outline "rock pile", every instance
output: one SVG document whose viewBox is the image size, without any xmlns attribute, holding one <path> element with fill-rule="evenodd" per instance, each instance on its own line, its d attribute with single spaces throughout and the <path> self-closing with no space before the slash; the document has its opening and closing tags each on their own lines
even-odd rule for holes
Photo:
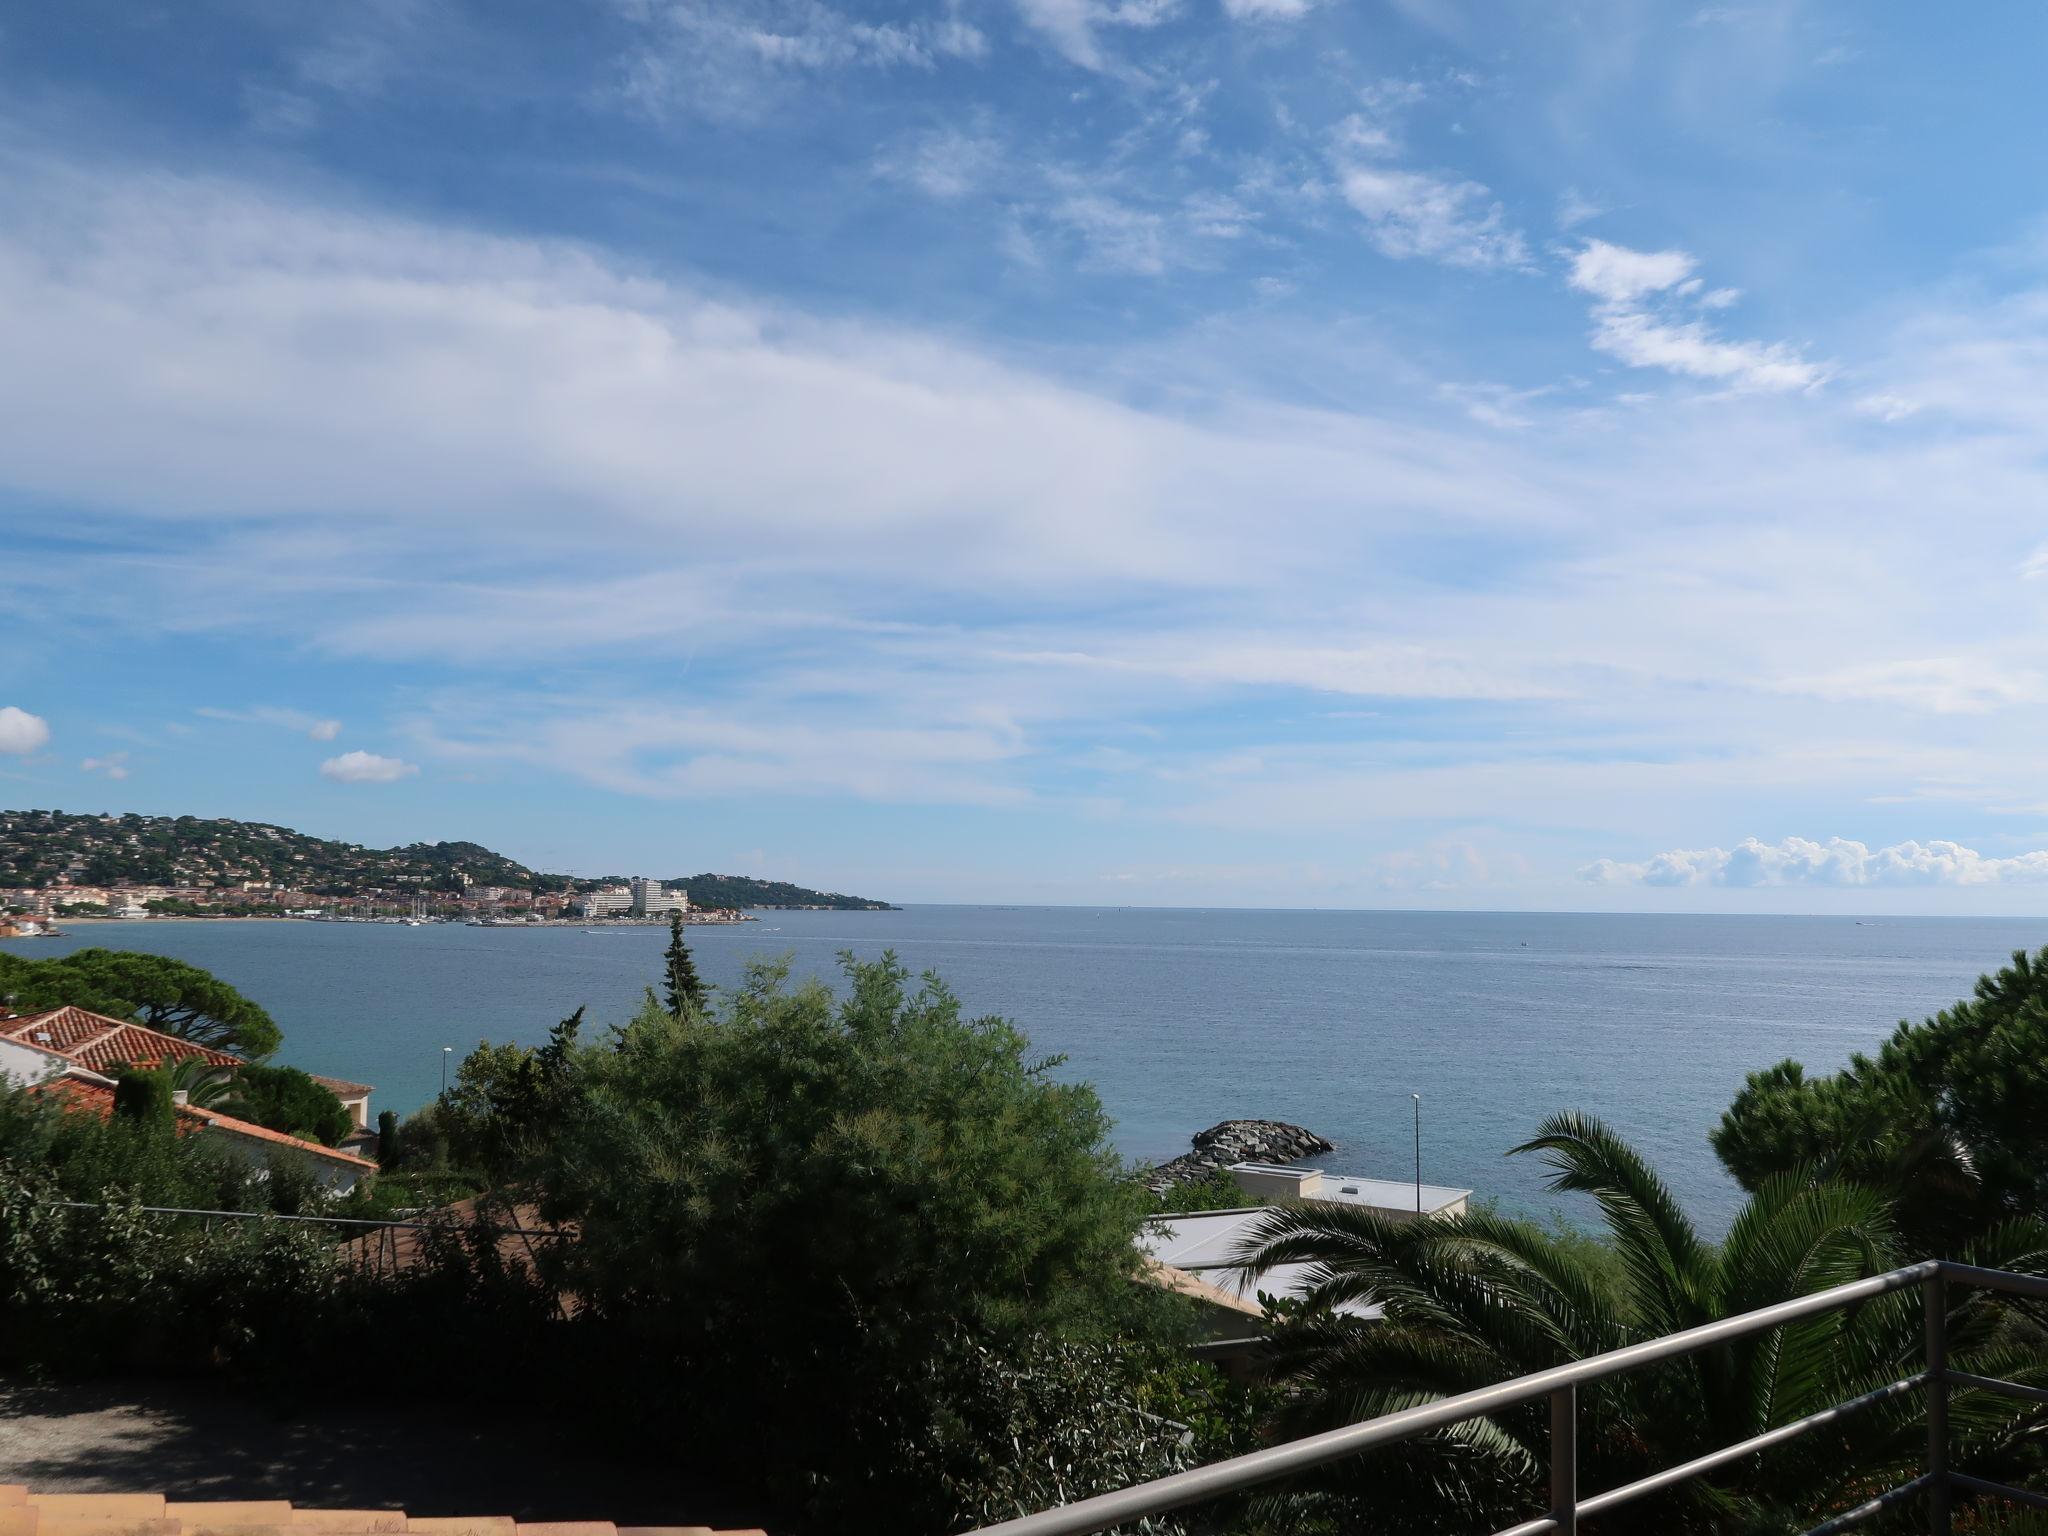
<svg viewBox="0 0 2048 1536">
<path fill-rule="evenodd" d="M 1193 1151 L 1144 1172 L 1142 1183 L 1155 1194 L 1162 1194 L 1176 1186 L 1205 1179 L 1215 1172 L 1241 1162 L 1285 1164 L 1333 1150 L 1330 1142 L 1298 1125 L 1268 1120 L 1230 1120 L 1208 1128 L 1192 1137 Z"/>
</svg>

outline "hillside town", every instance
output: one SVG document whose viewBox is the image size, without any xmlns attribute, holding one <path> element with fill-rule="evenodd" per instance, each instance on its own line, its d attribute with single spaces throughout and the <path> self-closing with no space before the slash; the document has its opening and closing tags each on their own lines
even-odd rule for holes
<svg viewBox="0 0 2048 1536">
<path fill-rule="evenodd" d="M 429 890 L 399 885 L 373 886 L 347 896 L 250 879 L 221 885 L 202 883 L 170 885 L 125 883 L 0 887 L 0 937 L 34 937 L 55 932 L 54 921 L 60 918 L 141 920 L 184 917 L 264 917 L 335 921 L 464 922 L 480 925 L 564 922 L 666 922 L 673 913 L 694 924 L 748 921 L 737 908 L 693 908 L 688 891 L 648 875 L 566 891 L 507 885 L 474 885 L 458 874 L 454 890 Z"/>
<path fill-rule="evenodd" d="M 752 877 L 706 873 L 683 877 L 542 873 L 472 841 L 417 843 L 382 850 L 311 836 L 276 825 L 230 819 L 0 809 L 0 912 L 40 917 L 319 917 L 433 921 L 654 921 L 680 909 L 690 922 L 736 921 L 744 908 L 888 910 L 890 903 Z"/>
</svg>

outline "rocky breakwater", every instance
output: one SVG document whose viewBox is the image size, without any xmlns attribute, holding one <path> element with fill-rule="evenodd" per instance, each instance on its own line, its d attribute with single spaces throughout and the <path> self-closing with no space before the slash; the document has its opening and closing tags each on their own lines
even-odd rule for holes
<svg viewBox="0 0 2048 1536">
<path fill-rule="evenodd" d="M 1333 1150 L 1331 1142 L 1298 1125 L 1268 1120 L 1228 1120 L 1194 1135 L 1190 1152 L 1142 1173 L 1142 1183 L 1155 1194 L 1162 1194 L 1179 1185 L 1201 1181 L 1234 1164 L 1246 1162 L 1285 1164 Z"/>
</svg>

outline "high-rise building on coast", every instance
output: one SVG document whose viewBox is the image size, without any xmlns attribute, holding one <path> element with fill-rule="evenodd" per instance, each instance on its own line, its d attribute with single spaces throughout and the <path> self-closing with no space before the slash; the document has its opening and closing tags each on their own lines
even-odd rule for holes
<svg viewBox="0 0 2048 1536">
<path fill-rule="evenodd" d="M 674 911 L 688 912 L 689 908 L 688 892 L 684 890 L 666 891 L 659 879 L 651 877 L 636 877 L 630 883 L 630 909 L 633 916 L 662 916 Z"/>
<path fill-rule="evenodd" d="M 648 917 L 665 916 L 674 911 L 688 912 L 689 908 L 688 894 L 685 890 L 667 891 L 656 877 L 635 877 L 627 883 L 600 886 L 582 894 L 576 901 L 574 909 L 582 917 Z"/>
</svg>

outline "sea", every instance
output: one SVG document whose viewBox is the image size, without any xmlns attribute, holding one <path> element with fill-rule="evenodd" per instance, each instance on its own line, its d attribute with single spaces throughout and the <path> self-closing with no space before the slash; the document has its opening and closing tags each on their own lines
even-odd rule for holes
<svg viewBox="0 0 2048 1536">
<path fill-rule="evenodd" d="M 1020 1024 L 1059 1077 L 1092 1082 L 1113 1120 L 1116 1149 L 1130 1161 L 1160 1161 L 1186 1150 L 1191 1134 L 1223 1118 L 1256 1117 L 1298 1122 L 1334 1142 L 1330 1171 L 1395 1179 L 1414 1177 L 1419 1093 L 1421 1175 L 1531 1215 L 1584 1220 L 1584 1204 L 1553 1195 L 1537 1157 L 1512 1153 L 1549 1113 L 1574 1109 L 1602 1118 L 1640 1148 L 1709 1234 L 1724 1230 L 1742 1197 L 1713 1157 L 1707 1136 L 1748 1072 L 1789 1057 L 1825 1072 L 1878 1045 L 1902 1018 L 1922 1018 L 1961 997 L 2015 950 L 2048 943 L 2048 920 L 914 906 L 887 912 L 767 912 L 757 921 L 687 930 L 701 976 L 714 987 L 736 984 L 750 959 L 787 956 L 796 975 L 835 978 L 842 950 L 869 958 L 891 950 L 912 970 L 937 972 L 975 1015 L 1000 1014 Z M 372 1110 L 418 1108 L 479 1040 L 533 1043 L 580 1004 L 595 1032 L 628 1016 L 659 978 L 666 928 L 395 926 L 287 921 L 77 923 L 64 938 L 5 941 L 8 951 L 43 958 L 94 945 L 170 954 L 219 974 L 266 1007 L 285 1030 L 278 1061 L 376 1086 Z"/>
</svg>

